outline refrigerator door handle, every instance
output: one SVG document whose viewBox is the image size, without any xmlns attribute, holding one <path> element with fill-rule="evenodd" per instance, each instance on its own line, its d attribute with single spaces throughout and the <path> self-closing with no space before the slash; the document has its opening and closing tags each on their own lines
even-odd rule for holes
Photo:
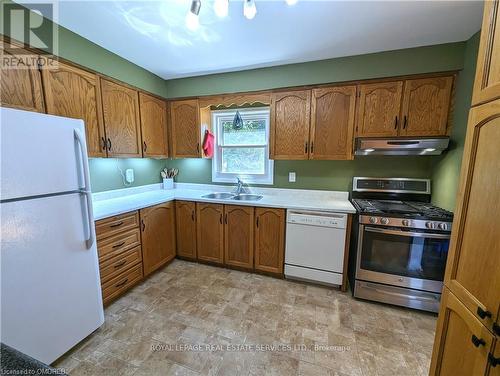
<svg viewBox="0 0 500 376">
<path fill-rule="evenodd" d="M 74 129 L 74 136 L 80 147 L 81 157 L 82 162 L 83 166 L 84 188 L 79 191 L 86 196 L 85 197 L 87 212 L 86 218 L 88 222 L 89 233 L 89 237 L 86 241 L 87 250 L 91 248 L 95 241 L 96 236 L 95 233 L 95 229 L 93 221 L 93 216 L 92 197 L 90 187 L 89 168 L 88 164 L 87 151 L 86 145 L 84 137 L 79 129 Z"/>
</svg>

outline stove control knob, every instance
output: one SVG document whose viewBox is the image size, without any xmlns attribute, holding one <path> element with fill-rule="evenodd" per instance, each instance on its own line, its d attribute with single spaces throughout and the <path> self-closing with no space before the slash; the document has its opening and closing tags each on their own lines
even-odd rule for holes
<svg viewBox="0 0 500 376">
<path fill-rule="evenodd" d="M 375 217 L 370 217 L 369 222 L 373 224 L 377 223 L 377 218 Z"/>
<path fill-rule="evenodd" d="M 426 222 L 425 224 L 426 228 L 430 229 L 434 229 L 435 228 L 435 224 L 432 222 Z"/>
<path fill-rule="evenodd" d="M 402 225 L 405 226 L 410 226 L 410 220 L 406 219 L 405 219 L 403 220 L 402 221 Z"/>
<path fill-rule="evenodd" d="M 387 218 L 381 218 L 381 224 L 386 225 L 389 223 L 389 219 Z"/>
<path fill-rule="evenodd" d="M 440 230 L 444 230 L 444 231 L 448 230 L 448 226 L 447 223 L 439 223 L 438 227 Z"/>
</svg>

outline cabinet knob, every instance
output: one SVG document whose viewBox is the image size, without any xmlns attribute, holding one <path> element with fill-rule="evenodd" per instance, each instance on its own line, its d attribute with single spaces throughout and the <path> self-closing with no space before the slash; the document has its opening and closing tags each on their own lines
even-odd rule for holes
<svg viewBox="0 0 500 376">
<path fill-rule="evenodd" d="M 403 124 L 403 129 L 405 129 L 407 125 L 408 121 L 407 122 L 407 117 L 405 114 Z"/>
<path fill-rule="evenodd" d="M 103 137 L 101 137 L 102 145 L 102 149 L 105 150 L 106 150 L 107 143 L 106 145 L 106 139 Z"/>
<path fill-rule="evenodd" d="M 146 152 L 147 150 L 147 145 L 145 141 L 143 141 L 143 151 Z"/>
<path fill-rule="evenodd" d="M 394 129 L 397 129 L 398 125 L 398 116 L 396 116 L 395 119 L 394 125 Z"/>
<path fill-rule="evenodd" d="M 478 338 L 477 336 L 473 334 L 471 338 L 471 340 L 473 344 L 475 347 L 479 347 L 485 345 L 486 343 L 482 338 Z"/>
<path fill-rule="evenodd" d="M 195 213 L 193 209 L 192 214 L 191 216 L 193 221 L 195 220 Z"/>
<path fill-rule="evenodd" d="M 491 366 L 494 368 L 498 365 L 500 364 L 500 358 L 497 358 L 490 353 L 488 355 L 488 360 Z"/>
<path fill-rule="evenodd" d="M 486 311 L 484 310 L 480 307 L 478 307 L 477 310 L 477 314 L 481 319 L 485 319 L 487 317 L 491 318 L 492 317 L 492 313 L 490 311 L 486 310 Z"/>
<path fill-rule="evenodd" d="M 112 145 L 110 138 L 107 138 L 107 141 L 108 151 L 111 151 Z"/>
<path fill-rule="evenodd" d="M 500 325 L 496 323 L 493 323 L 493 327 L 492 328 L 494 333 L 498 336 L 500 336 Z"/>
<path fill-rule="evenodd" d="M 142 229 L 143 233 L 145 229 L 145 224 L 144 220 L 141 220 Z"/>
<path fill-rule="evenodd" d="M 308 150 L 308 142 L 305 142 L 305 154 L 307 154 Z"/>
</svg>

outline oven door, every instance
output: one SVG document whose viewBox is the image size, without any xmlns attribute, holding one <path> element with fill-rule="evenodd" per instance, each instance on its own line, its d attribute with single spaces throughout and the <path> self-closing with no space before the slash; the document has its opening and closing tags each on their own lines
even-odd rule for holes
<svg viewBox="0 0 500 376">
<path fill-rule="evenodd" d="M 397 228 L 389 228 L 360 225 L 358 246 L 356 279 L 440 293 L 442 288 L 449 244 L 450 234 L 432 233 L 402 230 Z"/>
</svg>

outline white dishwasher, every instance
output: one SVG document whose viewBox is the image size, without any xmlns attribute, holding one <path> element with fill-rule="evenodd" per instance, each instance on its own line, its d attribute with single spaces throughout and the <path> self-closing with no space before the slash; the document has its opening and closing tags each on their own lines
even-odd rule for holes
<svg viewBox="0 0 500 376">
<path fill-rule="evenodd" d="M 344 262 L 344 251 L 346 235 L 347 214 L 310 211 L 300 211 L 288 210 L 287 215 L 285 261 L 285 269 L 284 273 L 286 278 L 310 281 L 331 285 L 342 285 Z"/>
</svg>

